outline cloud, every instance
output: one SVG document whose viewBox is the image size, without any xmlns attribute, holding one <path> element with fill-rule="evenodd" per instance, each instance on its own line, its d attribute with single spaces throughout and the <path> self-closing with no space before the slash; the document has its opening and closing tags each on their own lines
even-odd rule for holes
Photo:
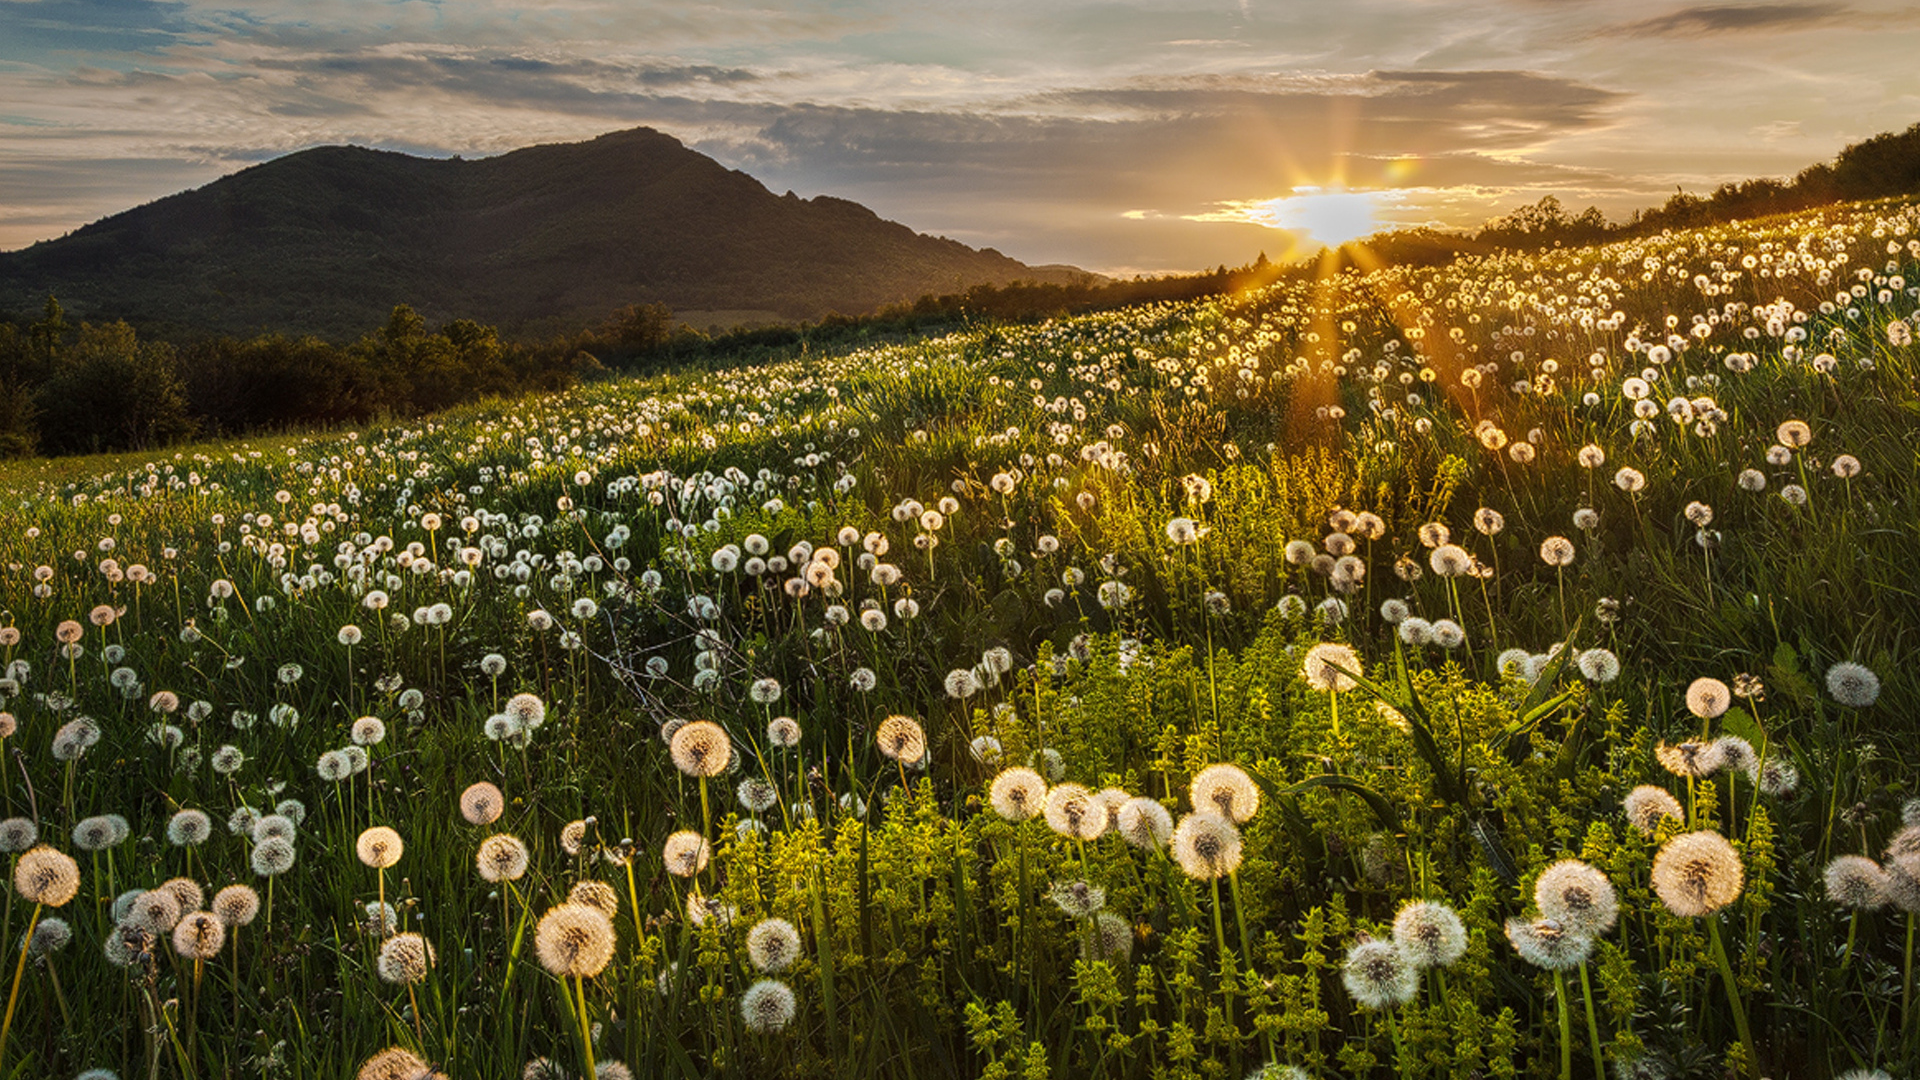
<svg viewBox="0 0 1920 1080">
<path fill-rule="evenodd" d="M 1694 36 L 1736 32 L 1789 30 L 1836 22 L 1848 17 L 1851 12 L 1845 6 L 1833 3 L 1784 3 L 1786 4 L 1701 6 L 1685 8 L 1665 15 L 1616 26 L 1612 32 L 1633 36 Z"/>
</svg>

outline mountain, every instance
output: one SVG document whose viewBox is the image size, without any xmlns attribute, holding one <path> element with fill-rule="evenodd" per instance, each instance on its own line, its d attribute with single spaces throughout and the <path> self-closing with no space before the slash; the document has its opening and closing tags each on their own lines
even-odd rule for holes
<svg viewBox="0 0 1920 1080">
<path fill-rule="evenodd" d="M 0 255 L 0 311 L 32 312 L 52 292 L 77 318 L 117 318 L 155 327 L 238 334 L 271 330 L 346 339 L 381 325 L 394 304 L 409 303 L 432 322 L 463 316 L 522 331 L 579 328 L 633 303 L 664 303 L 680 313 L 711 313 L 715 321 L 813 319 L 831 311 L 858 315 L 890 302 L 987 283 L 1070 278 L 1074 268 L 1032 268 L 999 253 L 917 233 L 846 199 L 773 194 L 759 182 L 651 129 L 637 128 L 578 143 L 535 146 L 484 159 L 432 159 L 357 147 L 328 146 L 294 153 L 85 226 L 64 237 Z"/>
</svg>

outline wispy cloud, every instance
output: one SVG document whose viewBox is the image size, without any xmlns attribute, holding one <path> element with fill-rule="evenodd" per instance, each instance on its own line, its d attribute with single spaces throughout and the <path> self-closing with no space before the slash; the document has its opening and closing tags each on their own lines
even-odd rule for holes
<svg viewBox="0 0 1920 1080">
<path fill-rule="evenodd" d="M 1836 23 L 1853 15 L 1846 6 L 1834 3 L 1786 3 L 1776 4 L 1703 6 L 1688 7 L 1659 16 L 1621 24 L 1613 30 L 1631 36 L 1695 35 L 1796 30 L 1815 25 Z"/>
</svg>

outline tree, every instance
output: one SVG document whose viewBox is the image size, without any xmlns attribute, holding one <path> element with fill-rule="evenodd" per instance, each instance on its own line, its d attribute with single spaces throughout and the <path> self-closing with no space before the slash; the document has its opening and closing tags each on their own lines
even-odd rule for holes
<svg viewBox="0 0 1920 1080">
<path fill-rule="evenodd" d="M 173 345 L 159 342 L 141 342 L 130 325 L 122 321 L 100 327 L 83 323 L 73 347 L 63 351 L 38 396 L 41 441 L 51 452 L 79 452 L 146 448 L 189 437 L 195 432 Z"/>
</svg>

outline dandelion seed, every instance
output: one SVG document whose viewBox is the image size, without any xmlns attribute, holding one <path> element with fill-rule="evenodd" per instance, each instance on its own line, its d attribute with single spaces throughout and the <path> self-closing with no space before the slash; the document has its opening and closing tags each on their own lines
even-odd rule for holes
<svg viewBox="0 0 1920 1080">
<path fill-rule="evenodd" d="M 799 957 L 802 942 L 798 931 L 791 922 L 780 918 L 766 918 L 755 924 L 749 932 L 746 943 L 749 960 L 756 969 L 764 973 L 778 972 L 786 969 Z"/>
<path fill-rule="evenodd" d="M 497 834 L 488 837 L 477 846 L 476 869 L 482 878 L 491 883 L 519 880 L 529 868 L 530 858 L 526 845 L 518 838 L 509 834 Z"/>
<path fill-rule="evenodd" d="M 19 856 L 14 869 L 14 887 L 26 902 L 52 907 L 62 907 L 73 899 L 79 889 L 79 870 L 77 862 L 66 854 L 44 845 L 31 848 Z"/>
<path fill-rule="evenodd" d="M 1453 544 L 1444 543 L 1433 549 L 1429 556 L 1429 565 L 1435 574 L 1444 578 L 1456 578 L 1469 574 L 1473 568 L 1473 559 L 1465 549 Z"/>
<path fill-rule="evenodd" d="M 1514 918 L 1505 923 L 1505 934 L 1523 961 L 1547 970 L 1564 971 L 1578 967 L 1591 953 L 1593 939 L 1571 931 L 1555 920 L 1548 918 L 1533 920 Z"/>
<path fill-rule="evenodd" d="M 1094 840 L 1103 834 L 1108 824 L 1108 817 L 1103 808 L 1094 805 L 1091 792 L 1081 785 L 1068 783 L 1059 785 L 1046 792 L 1044 812 L 1048 826 L 1059 835 L 1084 841 Z"/>
<path fill-rule="evenodd" d="M 1744 869 L 1739 855 L 1725 837 L 1709 829 L 1678 835 L 1667 841 L 1655 858 L 1652 869 L 1652 881 L 1656 893 L 1669 910 L 1680 917 L 1699 917 L 1709 915 L 1728 905 L 1739 896 L 1743 882 Z"/>
<path fill-rule="evenodd" d="M 1538 877 L 1535 888 L 1535 901 L 1544 917 L 1557 921 L 1570 932 L 1596 938 L 1611 929 L 1617 919 L 1618 905 L 1615 892 L 1609 880 L 1599 870 L 1580 860 L 1565 859 L 1553 864 Z"/>
<path fill-rule="evenodd" d="M 1311 689 L 1326 692 L 1346 692 L 1355 688 L 1358 684 L 1348 672 L 1358 673 L 1361 667 L 1358 656 L 1351 647 L 1340 643 L 1324 642 L 1316 645 L 1306 653 L 1302 668 L 1303 678 Z"/>
<path fill-rule="evenodd" d="M 1881 689 L 1881 683 L 1877 675 L 1863 665 L 1849 661 L 1842 661 L 1828 668 L 1825 679 L 1829 694 L 1840 704 L 1856 708 L 1866 708 L 1877 702 Z"/>
<path fill-rule="evenodd" d="M 395 865 L 404 854 L 404 844 L 397 831 L 385 826 L 374 826 L 362 832 L 356 841 L 356 856 L 368 867 L 382 869 Z"/>
<path fill-rule="evenodd" d="M 196 809 L 187 809 L 174 814 L 168 823 L 167 834 L 170 843 L 176 846 L 196 846 L 206 841 L 211 834 L 212 828 L 211 820 L 204 812 Z"/>
<path fill-rule="evenodd" d="M 1633 789 L 1622 802 L 1629 824 L 1644 834 L 1651 835 L 1656 831 L 1663 820 L 1683 821 L 1683 811 L 1678 801 L 1664 789 L 1650 785 L 1642 785 Z"/>
<path fill-rule="evenodd" d="M 1539 551 L 1540 557 L 1545 564 L 1555 567 L 1564 567 L 1571 564 L 1575 556 L 1574 545 L 1563 536 L 1551 536 L 1542 542 Z"/>
<path fill-rule="evenodd" d="M 758 814 L 771 808 L 778 800 L 778 791 L 771 784 L 759 777 L 748 777 L 740 782 L 736 790 L 736 795 L 742 807 L 752 813 Z"/>
<path fill-rule="evenodd" d="M 538 697 L 530 693 L 521 693 L 510 698 L 502 711 L 520 726 L 529 729 L 536 729 L 544 723 L 547 715 L 546 704 Z"/>
<path fill-rule="evenodd" d="M 1861 910 L 1875 910 L 1889 903 L 1890 884 L 1887 871 L 1871 859 L 1857 855 L 1842 855 L 1830 860 L 1824 872 L 1825 887 L 1830 899 L 1841 906 Z"/>
<path fill-rule="evenodd" d="M 674 733 L 670 746 L 671 757 L 676 767 L 686 775 L 694 777 L 714 777 L 724 772 L 732 758 L 731 742 L 725 731 L 716 723 L 706 720 L 697 720 L 687 724 Z"/>
<path fill-rule="evenodd" d="M 1171 853 L 1174 860 L 1189 877 L 1199 880 L 1214 880 L 1236 871 L 1242 861 L 1242 847 L 1240 833 L 1229 820 L 1211 812 L 1197 811 L 1182 818 L 1172 835 Z"/>
<path fill-rule="evenodd" d="M 1222 763 L 1209 766 L 1194 776 L 1189 787 L 1190 802 L 1197 809 L 1214 810 L 1236 823 L 1244 823 L 1257 812 L 1260 802 L 1259 792 L 1249 776 L 1237 766 Z"/>
<path fill-rule="evenodd" d="M 741 1009 L 744 1023 L 749 1030 L 757 1034 L 767 1034 L 781 1031 L 793 1020 L 797 1007 L 794 994 L 786 984 L 772 979 L 761 979 L 750 986 L 741 998 Z"/>
<path fill-rule="evenodd" d="M 539 961 L 552 975 L 564 978 L 587 978 L 597 976 L 611 959 L 615 948 L 615 933 L 612 923 L 604 913 L 592 907 L 576 904 L 562 904 L 551 909 L 542 917 L 536 929 L 535 946 Z"/>
<path fill-rule="evenodd" d="M 1717 771 L 1725 764 L 1724 751 L 1717 743 L 1689 741 L 1673 746 L 1663 743 L 1656 745 L 1655 756 L 1659 763 L 1674 775 L 1698 778 L 1707 776 Z"/>
<path fill-rule="evenodd" d="M 1776 438 L 1780 445 L 1795 449 L 1803 448 L 1811 442 L 1812 434 L 1810 427 L 1803 421 L 1789 420 L 1780 424 L 1776 431 Z"/>
<path fill-rule="evenodd" d="M 459 798 L 459 807 L 463 818 L 470 824 L 479 825 L 491 824 L 501 816 L 504 810 L 504 797 L 499 788 L 490 782 L 480 781 L 466 788 Z"/>
<path fill-rule="evenodd" d="M 1775 798 L 1790 798 L 1797 789 L 1800 778 L 1797 768 L 1789 761 L 1781 758 L 1771 758 L 1761 764 L 1757 783 L 1762 793 Z"/>
<path fill-rule="evenodd" d="M 215 894 L 210 909 L 216 917 L 230 927 L 249 925 L 258 915 L 261 905 L 258 893 L 250 887 L 242 884 L 235 884 L 223 888 Z"/>
<path fill-rule="evenodd" d="M 374 716 L 364 716 L 355 721 L 350 730 L 350 736 L 354 744 L 362 747 L 376 745 L 385 740 L 387 732 L 384 722 Z"/>
<path fill-rule="evenodd" d="M 250 866 L 257 875 L 267 877 L 277 876 L 291 868 L 295 861 L 295 848 L 290 840 L 275 838 L 258 844 L 253 848 L 250 858 Z"/>
<path fill-rule="evenodd" d="M 364 1063 L 356 1076 L 356 1080 L 444 1080 L 428 1063 L 411 1052 L 399 1047 L 391 1047 L 376 1054 Z"/>
<path fill-rule="evenodd" d="M 919 761 L 927 753 L 927 741 L 923 730 L 918 722 L 907 716 L 895 715 L 887 718 L 879 725 L 876 738 L 880 750 L 883 755 L 896 761 L 909 764 Z"/>
<path fill-rule="evenodd" d="M 1047 802 L 1047 783 L 1032 769 L 1020 765 L 1001 771 L 992 782 L 989 792 L 989 802 L 995 812 L 1008 821 L 1024 821 L 1042 812 Z"/>
<path fill-rule="evenodd" d="M 1169 842 L 1174 830 L 1173 816 L 1164 805 L 1148 797 L 1137 796 L 1122 803 L 1115 815 L 1115 827 L 1126 841 L 1139 849 L 1153 851 L 1161 849 Z"/>
<path fill-rule="evenodd" d="M 1686 694 L 1686 704 L 1692 714 L 1702 719 L 1716 719 L 1727 710 L 1732 700 L 1731 691 L 1725 683 L 1715 678 L 1703 677 L 1693 681 Z"/>
<path fill-rule="evenodd" d="M 424 980 L 436 961 L 436 954 L 431 944 L 418 933 L 407 932 L 389 936 L 382 944 L 377 958 L 376 969 L 380 978 L 387 982 L 400 985 L 416 984 Z"/>
<path fill-rule="evenodd" d="M 691 830 L 681 830 L 670 835 L 663 846 L 663 861 L 668 872 L 683 877 L 692 877 L 705 870 L 710 856 L 710 847 L 704 836 Z"/>
<path fill-rule="evenodd" d="M 1403 906 L 1393 922 L 1393 939 L 1403 955 L 1416 970 L 1450 966 L 1463 956 L 1467 946 L 1467 933 L 1457 913 L 1444 904 L 1416 900 Z"/>
<path fill-rule="evenodd" d="M 1085 918 L 1105 907 L 1106 895 L 1104 888 L 1082 880 L 1056 883 L 1049 889 L 1048 898 L 1067 915 L 1074 918 Z"/>
<path fill-rule="evenodd" d="M 1395 1008 L 1410 1001 L 1418 990 L 1419 983 L 1415 969 L 1391 940 L 1365 940 L 1350 948 L 1342 973 L 1343 982 L 1348 992 L 1364 1009 L 1378 1010 Z"/>
</svg>

